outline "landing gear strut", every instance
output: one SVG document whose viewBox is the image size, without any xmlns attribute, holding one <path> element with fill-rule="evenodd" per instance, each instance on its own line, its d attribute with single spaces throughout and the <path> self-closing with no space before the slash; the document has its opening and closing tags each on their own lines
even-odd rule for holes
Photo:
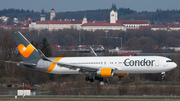
<svg viewBox="0 0 180 101">
<path fill-rule="evenodd" d="M 165 78 L 165 72 L 161 72 L 162 76 L 162 80 L 166 79 Z"/>
<path fill-rule="evenodd" d="M 118 76 L 119 80 L 118 83 L 121 84 L 122 82 L 122 80 L 123 76 Z"/>
</svg>

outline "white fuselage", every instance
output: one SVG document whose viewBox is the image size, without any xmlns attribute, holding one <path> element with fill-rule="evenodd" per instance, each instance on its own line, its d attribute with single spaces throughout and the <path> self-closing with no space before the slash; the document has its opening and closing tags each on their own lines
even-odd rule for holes
<svg viewBox="0 0 180 101">
<path fill-rule="evenodd" d="M 171 70 L 177 66 L 176 63 L 172 62 L 171 59 L 165 57 L 157 56 L 111 56 L 105 57 L 106 56 L 102 57 L 63 57 L 57 62 L 62 63 L 69 64 L 76 67 L 89 67 L 97 69 L 104 68 L 110 68 L 114 69 L 114 73 L 159 73 Z M 74 70 L 66 67 L 63 67 L 59 66 L 56 64 L 52 70 L 48 73 L 61 74 L 80 74 L 79 69 Z M 45 71 L 51 67 L 52 67 L 52 63 L 47 61 L 41 60 L 40 60 L 37 65 L 36 69 L 38 70 Z M 50 58 L 48 59 L 54 60 L 57 58 Z"/>
</svg>

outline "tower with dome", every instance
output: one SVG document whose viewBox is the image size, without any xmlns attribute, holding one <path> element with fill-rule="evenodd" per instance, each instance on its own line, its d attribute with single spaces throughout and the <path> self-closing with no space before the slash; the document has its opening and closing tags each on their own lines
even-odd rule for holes
<svg viewBox="0 0 180 101">
<path fill-rule="evenodd" d="M 51 10 L 50 16 L 50 20 L 53 20 L 54 17 L 56 17 L 55 11 L 53 7 Z"/>
<path fill-rule="evenodd" d="M 118 11 L 115 4 L 113 4 L 111 8 L 110 17 L 110 23 L 116 23 L 116 20 L 118 20 Z"/>
<path fill-rule="evenodd" d="M 45 16 L 44 9 L 42 7 L 40 17 L 40 21 L 45 21 Z"/>
</svg>

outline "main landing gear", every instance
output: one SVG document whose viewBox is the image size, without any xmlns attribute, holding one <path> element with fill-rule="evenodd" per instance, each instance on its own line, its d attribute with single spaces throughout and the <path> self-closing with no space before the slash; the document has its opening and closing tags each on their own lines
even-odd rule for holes
<svg viewBox="0 0 180 101">
<path fill-rule="evenodd" d="M 94 79 L 92 78 L 86 77 L 85 80 L 87 81 L 94 82 Z"/>
<path fill-rule="evenodd" d="M 162 76 L 162 80 L 166 79 L 165 78 L 165 72 L 161 72 Z"/>
<path fill-rule="evenodd" d="M 103 78 L 101 77 L 95 76 L 95 80 L 103 81 Z"/>
<path fill-rule="evenodd" d="M 96 76 L 93 78 L 95 79 L 88 77 L 85 78 L 86 81 L 94 82 L 94 79 L 96 80 L 103 81 L 103 78 Z"/>
</svg>

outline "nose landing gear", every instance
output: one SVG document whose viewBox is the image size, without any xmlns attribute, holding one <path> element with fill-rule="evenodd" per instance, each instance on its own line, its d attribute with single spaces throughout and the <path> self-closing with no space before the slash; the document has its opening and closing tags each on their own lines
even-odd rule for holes
<svg viewBox="0 0 180 101">
<path fill-rule="evenodd" d="M 162 76 L 162 80 L 166 79 L 165 78 L 165 72 L 161 72 Z"/>
</svg>

